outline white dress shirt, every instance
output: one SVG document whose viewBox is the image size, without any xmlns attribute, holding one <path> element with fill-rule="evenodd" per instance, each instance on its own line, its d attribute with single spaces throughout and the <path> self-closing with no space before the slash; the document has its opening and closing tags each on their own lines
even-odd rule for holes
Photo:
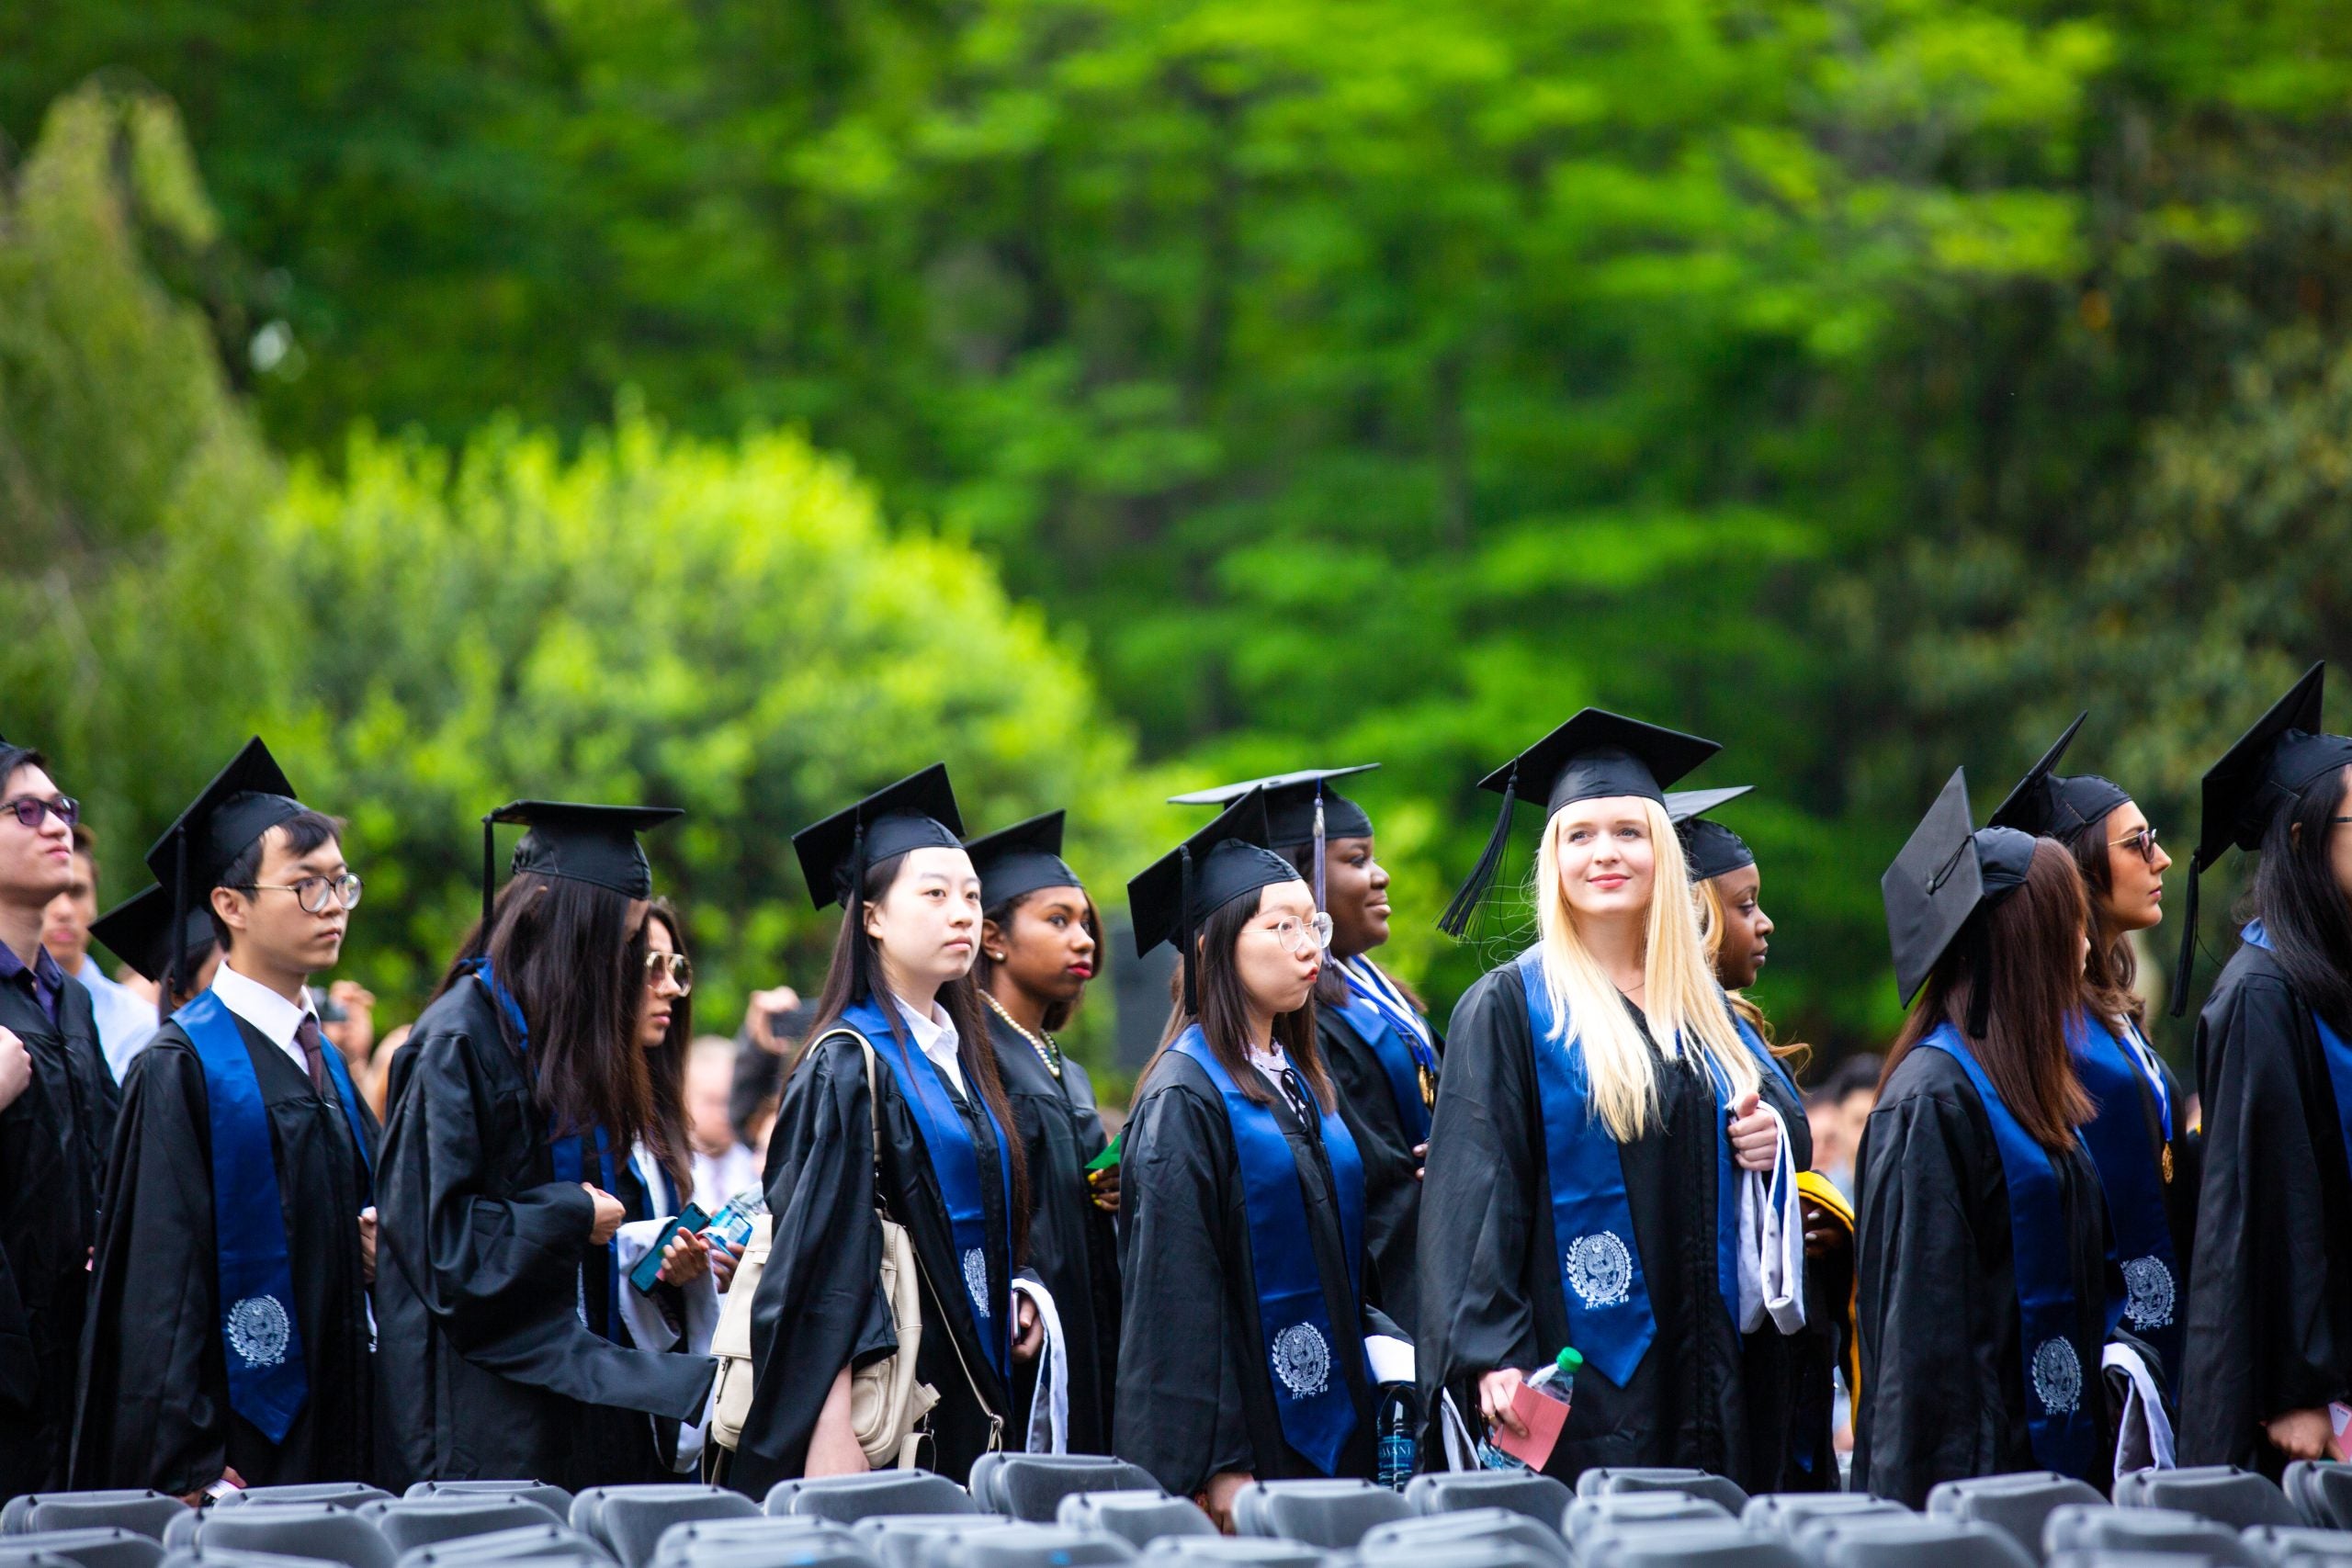
<svg viewBox="0 0 2352 1568">
<path fill-rule="evenodd" d="M 130 1065 L 140 1050 L 151 1041 L 160 1023 L 155 1002 L 142 998 L 107 976 L 95 958 L 85 956 L 81 969 L 71 976 L 90 994 L 100 1045 L 118 1085 L 125 1080 Z"/>
<path fill-rule="evenodd" d="M 310 1075 L 309 1059 L 295 1036 L 304 1018 L 315 1016 L 307 987 L 300 1005 L 294 1004 L 274 990 L 235 971 L 232 959 L 221 963 L 211 987 L 224 1007 L 264 1035 L 288 1055 L 307 1080 Z M 334 1048 L 322 1039 L 322 1050 Z"/>
<path fill-rule="evenodd" d="M 967 1093 L 958 1055 L 959 1035 L 934 1000 L 932 1010 L 935 1017 L 918 1015 L 904 1000 L 894 994 L 892 998 L 919 1048 L 960 1096 Z"/>
</svg>

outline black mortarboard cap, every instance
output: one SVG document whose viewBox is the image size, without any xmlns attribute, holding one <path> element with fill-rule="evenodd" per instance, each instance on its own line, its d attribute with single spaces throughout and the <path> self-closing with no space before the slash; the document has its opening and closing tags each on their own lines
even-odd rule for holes
<svg viewBox="0 0 2352 1568">
<path fill-rule="evenodd" d="M 528 829 L 513 851 L 508 875 L 526 874 L 578 881 L 604 887 L 632 899 L 650 898 L 653 887 L 650 865 L 636 835 L 684 815 L 683 808 L 665 807 L 629 807 L 523 799 L 500 807 L 483 817 L 483 919 L 486 931 L 494 891 L 494 827 L 500 824 L 523 824 Z"/>
<path fill-rule="evenodd" d="M 1324 847 L 1330 839 L 1367 838 L 1374 832 L 1371 820 L 1361 806 L 1329 788 L 1329 781 L 1374 770 L 1379 763 L 1306 770 L 1171 796 L 1170 804 L 1228 805 L 1258 787 L 1265 791 L 1271 847 L 1277 851 L 1312 846 L 1311 884 L 1318 909 L 1324 901 Z"/>
<path fill-rule="evenodd" d="M 966 846 L 981 883 L 983 908 L 994 910 L 1027 894 L 1049 887 L 1084 886 L 1060 855 L 1067 813 L 1057 809 L 968 841 Z"/>
<path fill-rule="evenodd" d="M 793 842 L 815 907 L 821 908 L 836 903 L 845 905 L 869 865 L 920 847 L 961 848 L 962 823 L 944 763 L 934 763 L 794 834 Z"/>
<path fill-rule="evenodd" d="M 0 735 L 0 784 L 5 784 L 6 781 L 27 760 L 38 754 L 36 749 L 9 741 L 4 735 Z"/>
<path fill-rule="evenodd" d="M 270 829 L 304 810 L 295 790 L 260 738 L 254 737 L 158 839 L 146 856 L 146 863 L 182 913 L 205 908 L 206 897 L 238 858 Z M 169 991 L 187 977 L 185 944 L 174 942 L 166 977 L 159 982 Z M 186 922 L 166 921 L 166 936 L 177 938 Z"/>
<path fill-rule="evenodd" d="M 1726 827 L 1707 818 L 1704 813 L 1752 792 L 1753 786 L 1733 786 L 1717 789 L 1669 792 L 1664 796 L 1668 818 L 1674 824 L 1684 853 L 1689 879 L 1694 885 L 1757 863 L 1752 851 L 1741 838 Z"/>
<path fill-rule="evenodd" d="M 1230 901 L 1270 886 L 1302 879 L 1297 869 L 1269 847 L 1270 831 L 1262 790 L 1253 789 L 1159 860 L 1129 881 L 1126 888 L 1138 957 L 1166 941 L 1176 946 L 1183 977 L 1185 1011 L 1197 1012 L 1197 992 L 1193 971 L 1193 933 L 1212 914 Z"/>
<path fill-rule="evenodd" d="M 1664 787 L 1683 777 L 1721 749 L 1715 742 L 1589 706 L 1481 781 L 1479 788 L 1502 795 L 1502 807 L 1482 857 L 1440 920 L 1441 930 L 1459 937 L 1498 869 L 1509 839 L 1514 805 L 1521 796 L 1544 795 L 1546 821 L 1565 806 L 1588 798 L 1638 796 L 1665 804 Z"/>
<path fill-rule="evenodd" d="M 2012 828 L 2034 836 L 2051 837 L 2072 848 L 2082 834 L 2131 798 L 2128 793 L 2106 778 L 2091 774 L 2062 776 L 2053 772 L 2088 716 L 2087 713 L 2080 714 L 2018 783 L 1989 818 L 1989 826 Z"/>
<path fill-rule="evenodd" d="M 1900 998 L 1906 1006 L 1974 915 L 2021 886 L 2031 863 L 2036 839 L 2007 827 L 1973 829 L 1963 769 L 1957 769 L 1881 880 Z M 1989 1002 L 1989 987 L 1980 984 L 1974 989 L 1979 1009 Z M 1971 1033 L 1982 1036 L 1982 1019 L 1972 1021 Z"/>
<path fill-rule="evenodd" d="M 141 976 L 161 985 L 173 966 L 172 900 L 166 887 L 153 884 L 93 921 L 91 936 Z M 189 957 L 198 956 L 216 941 L 208 907 L 198 907 L 182 915 L 181 952 Z"/>
<path fill-rule="evenodd" d="M 2352 762 L 2352 739 L 2322 731 L 2324 660 L 2316 663 L 2205 773 L 2202 783 L 2199 835 L 2190 860 L 2181 953 L 2176 972 L 2170 1011 L 2177 1016 L 2185 1009 L 2194 964 L 2199 880 L 2203 871 L 2216 863 L 2233 847 L 2256 849 L 2272 821 L 2320 778 Z"/>
</svg>

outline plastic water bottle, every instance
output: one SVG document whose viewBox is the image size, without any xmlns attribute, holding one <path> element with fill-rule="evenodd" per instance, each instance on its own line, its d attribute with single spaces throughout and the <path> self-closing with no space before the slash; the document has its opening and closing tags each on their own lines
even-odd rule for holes
<svg viewBox="0 0 2352 1568">
<path fill-rule="evenodd" d="M 752 1233 L 754 1216 L 768 1213 L 763 1190 L 755 1187 L 733 1195 L 704 1228 L 704 1234 L 725 1241 L 740 1256 Z"/>
<path fill-rule="evenodd" d="M 1572 1346 L 1562 1349 L 1553 1363 L 1532 1373 L 1521 1385 L 1565 1406 L 1572 1405 L 1574 1372 L 1583 1364 L 1584 1358 Z M 1476 1457 L 1483 1469 L 1524 1472 L 1531 1469 L 1524 1461 L 1495 1446 L 1490 1436 L 1477 1445 Z"/>
<path fill-rule="evenodd" d="M 1402 1493 L 1417 1469 L 1418 1398 L 1411 1385 L 1393 1382 L 1381 1384 L 1377 1402 L 1375 1429 L 1377 1440 L 1376 1480 L 1380 1485 Z"/>
</svg>

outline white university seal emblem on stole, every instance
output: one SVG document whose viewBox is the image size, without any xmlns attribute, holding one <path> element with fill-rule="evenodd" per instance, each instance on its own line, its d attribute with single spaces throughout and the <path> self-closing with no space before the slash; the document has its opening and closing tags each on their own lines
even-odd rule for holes
<svg viewBox="0 0 2352 1568">
<path fill-rule="evenodd" d="M 2054 1415 L 2070 1415 L 2077 1408 L 2082 1389 L 2083 1370 L 2075 1349 L 2065 1338 L 2053 1338 L 2044 1341 L 2033 1354 L 2031 1371 L 2034 1391 L 2047 1411 Z"/>
<path fill-rule="evenodd" d="M 978 1247 L 964 1251 L 961 1264 L 964 1281 L 977 1314 L 983 1318 L 992 1317 L 989 1303 L 989 1285 L 986 1261 L 983 1250 Z"/>
<path fill-rule="evenodd" d="M 232 1305 L 226 1319 L 228 1347 L 246 1366 L 258 1369 L 277 1366 L 285 1360 L 289 1337 L 289 1321 L 284 1305 L 274 1297 L 265 1295 L 244 1298 Z"/>
<path fill-rule="evenodd" d="M 2150 1329 L 2167 1326 L 2172 1323 L 2176 1296 L 2175 1280 L 2160 1258 L 2149 1256 L 2125 1261 L 2122 1271 L 2127 1290 L 2126 1317 L 2138 1328 Z"/>
<path fill-rule="evenodd" d="M 1318 1328 L 1303 1322 L 1283 1330 L 1275 1338 L 1271 1351 L 1272 1368 L 1281 1383 L 1295 1397 L 1312 1397 L 1327 1391 L 1331 1362 L 1329 1348 Z"/>
<path fill-rule="evenodd" d="M 1632 1271 L 1632 1258 L 1624 1241 L 1612 1232 L 1604 1231 L 1577 1237 L 1571 1244 L 1564 1259 L 1567 1280 L 1580 1301 L 1588 1309 L 1619 1305 L 1629 1300 Z"/>
</svg>

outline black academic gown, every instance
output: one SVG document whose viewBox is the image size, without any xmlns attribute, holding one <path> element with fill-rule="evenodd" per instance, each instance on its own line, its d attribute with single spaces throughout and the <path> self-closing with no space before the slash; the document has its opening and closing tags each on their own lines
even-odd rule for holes
<svg viewBox="0 0 2352 1568">
<path fill-rule="evenodd" d="M 1961 1064 L 1940 1048 L 1911 1050 L 1896 1066 L 1867 1123 L 1858 1160 L 1859 1324 L 1862 1394 L 1849 1486 L 1919 1507 L 1939 1481 L 2042 1469 L 2031 1448 L 2007 1190 L 2001 1156 L 1983 1101 Z M 2064 1209 L 2075 1297 L 2088 1341 L 2105 1342 L 2105 1304 L 2121 1279 L 2110 1265 L 2104 1201 L 2096 1167 L 2078 1143 L 2052 1160 Z M 2112 1433 L 2104 1378 L 2086 1367 L 2082 1396 L 2100 1434 Z"/>
<path fill-rule="evenodd" d="M 2313 1015 L 2271 953 L 2246 943 L 2226 964 L 2199 1017 L 2195 1043 L 2203 1117 L 2204 1158 L 2186 1332 L 2178 1451 L 2182 1464 L 2232 1463 L 2278 1474 L 2285 1457 L 2266 1439 L 2263 1424 L 2280 1414 L 2352 1399 L 2352 1179 Z"/>
<path fill-rule="evenodd" d="M 882 1235 L 876 1215 L 876 1163 L 865 1055 L 854 1039 L 838 1034 L 816 1043 L 787 1079 L 770 1144 L 765 1186 L 772 1224 L 771 1251 L 754 1301 L 752 1337 L 755 1373 L 752 1404 L 727 1483 L 757 1498 L 777 1480 L 802 1476 L 818 1415 L 842 1367 L 867 1365 L 897 1349 L 895 1328 L 878 1286 Z M 881 1204 L 909 1231 L 922 1277 L 922 1334 L 916 1375 L 940 1395 L 926 1422 L 932 1438 L 919 1462 L 961 1483 L 1002 1421 L 1001 1444 L 1018 1449 L 1008 1388 L 982 1350 L 944 1198 L 925 1145 L 888 1062 L 873 1067 L 879 1097 Z M 1012 1258 L 992 1123 L 974 1099 L 959 1095 L 957 1103 L 978 1157 L 991 1299 L 1007 1302 Z M 886 1038 L 874 1043 L 879 1053 L 901 1049 Z"/>
<path fill-rule="evenodd" d="M 1111 1403 L 1119 1342 L 1120 1278 L 1114 1222 L 1092 1202 L 1085 1167 L 1108 1145 L 1090 1079 L 1082 1065 L 1064 1055 L 1057 1078 L 1028 1040 L 990 1010 L 989 1034 L 1025 1157 L 1031 1205 L 1026 1264 L 1053 1296 L 1069 1355 L 1069 1450 L 1107 1454 L 1112 1438 Z M 1035 1362 L 1015 1367 L 1014 1410 L 1025 1415 L 1035 1392 Z"/>
<path fill-rule="evenodd" d="M 1317 1041 L 1339 1096 L 1339 1112 L 1354 1138 L 1363 1164 L 1365 1187 L 1365 1241 L 1369 1262 L 1364 1295 L 1410 1335 L 1417 1322 L 1419 1219 L 1421 1194 L 1420 1160 L 1398 1111 L 1391 1083 L 1378 1057 L 1336 1008 L 1317 1009 Z M 1436 1040 L 1433 1046 L 1442 1053 L 1443 1041 Z"/>
<path fill-rule="evenodd" d="M 108 1205 L 99 1244 L 72 1482 L 75 1487 L 148 1487 L 178 1496 L 208 1487 L 231 1467 L 250 1485 L 374 1479 L 372 1356 L 358 1214 L 368 1204 L 367 1166 L 332 1081 L 322 1095 L 288 1055 L 240 1017 L 234 1021 L 254 1068 L 270 1132 L 309 1388 L 306 1402 L 277 1445 L 232 1410 L 221 1336 L 209 1102 L 203 1065 L 179 1024 L 168 1021 L 130 1066 L 107 1179 Z M 357 1111 L 373 1153 L 377 1123 L 363 1103 Z"/>
<path fill-rule="evenodd" d="M 1739 1334 L 1720 1289 L 1716 1251 L 1718 1106 L 1703 1067 L 1655 1055 L 1664 1126 L 1619 1149 L 1636 1243 L 1657 1325 L 1655 1339 L 1623 1388 L 1589 1366 L 1576 1376 L 1569 1420 L 1545 1470 L 1568 1483 L 1594 1466 L 1691 1466 L 1727 1475 L 1751 1492 L 1790 1487 L 1798 1433 L 1782 1393 L 1795 1383 L 1804 1347 L 1770 1325 L 1751 1335 Z M 1477 1421 L 1479 1377 L 1498 1368 L 1539 1369 L 1572 1342 L 1554 1223 L 1532 1031 L 1523 985 L 1515 963 L 1488 973 L 1465 994 L 1453 1016 L 1422 1197 L 1419 1358 L 1427 1454 L 1442 1453 L 1438 1389 L 1450 1391 L 1466 1421 Z M 1787 1124 L 1797 1168 L 1810 1165 L 1808 1123 L 1780 1075 L 1765 1071 L 1762 1089 Z"/>
<path fill-rule="evenodd" d="M 376 1303 L 382 1346 L 377 1394 L 386 1438 L 385 1483 L 397 1489 L 422 1479 L 530 1477 L 570 1488 L 659 1478 L 656 1417 L 690 1421 L 702 1416 L 717 1364 L 707 1357 L 628 1349 L 603 1336 L 609 1303 L 608 1249 L 589 1246 L 594 1203 L 580 1183 L 556 1179 L 545 1113 L 536 1102 L 527 1063 L 510 1040 L 486 987 L 467 976 L 427 1008 L 404 1048 L 379 1165 L 379 1255 Z M 615 1147 L 616 1195 L 628 1205 L 634 1184 L 623 1139 Z M 593 1151 L 583 1164 L 586 1180 L 599 1180 Z"/>
<path fill-rule="evenodd" d="M 1219 1472 L 1245 1472 L 1261 1481 L 1326 1473 L 1283 1439 L 1262 1332 L 1238 1157 L 1223 1099 L 1206 1072 L 1189 1057 L 1162 1054 L 1123 1132 L 1121 1250 L 1125 1305 L 1116 1390 L 1114 1452 L 1149 1472 L 1171 1495 L 1192 1495 Z M 1297 1118 L 1278 1094 L 1272 1109 L 1297 1164 L 1308 1230 L 1330 1322 L 1338 1332 L 1396 1335 L 1396 1325 L 1358 1300 L 1349 1279 L 1331 1170 L 1318 1131 Z M 1356 1358 L 1339 1358 L 1359 1418 L 1333 1474 L 1371 1478 L 1375 1450 L 1373 1392 Z"/>
<path fill-rule="evenodd" d="M 55 1023 L 16 985 L 0 986 L 0 1024 L 20 1037 L 31 1060 L 31 1081 L 0 1116 L 0 1500 L 23 1493 L 62 1489 L 65 1483 L 89 1285 L 88 1258 L 97 1238 L 102 1185 L 118 1106 L 118 1093 L 98 1042 L 89 993 L 69 979 L 62 987 Z"/>
</svg>

